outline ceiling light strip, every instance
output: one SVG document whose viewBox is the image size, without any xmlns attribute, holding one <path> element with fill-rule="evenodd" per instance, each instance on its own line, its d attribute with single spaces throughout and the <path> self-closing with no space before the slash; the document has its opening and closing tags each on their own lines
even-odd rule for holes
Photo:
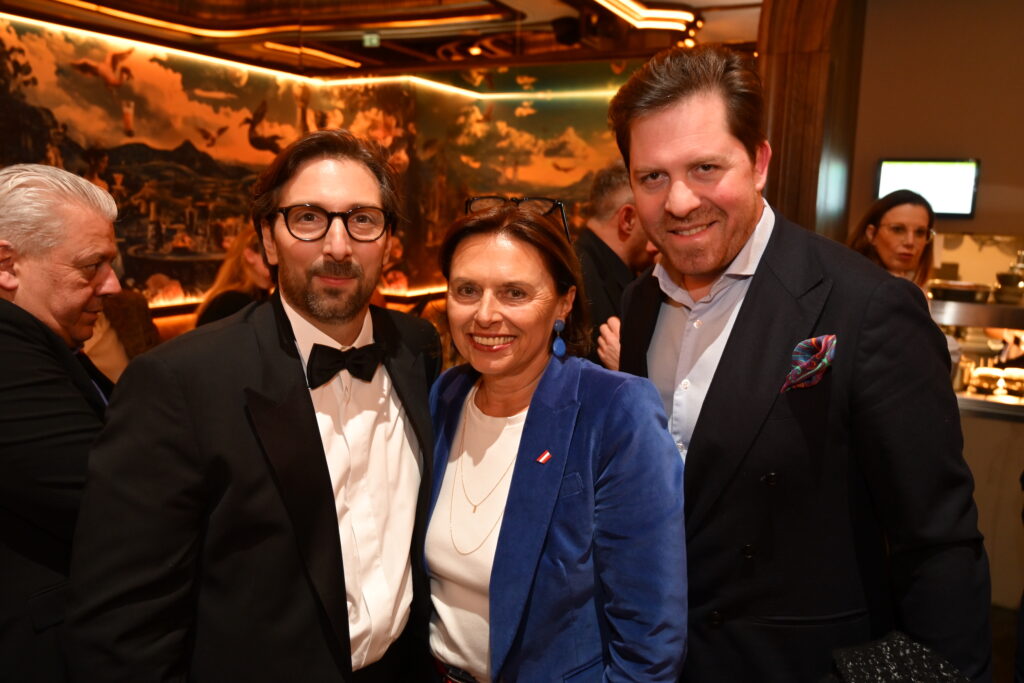
<svg viewBox="0 0 1024 683">
<path fill-rule="evenodd" d="M 82 0 L 51 0 L 65 5 L 115 18 L 156 28 L 212 39 L 234 39 L 300 31 L 307 33 L 338 30 L 337 24 L 288 24 L 240 29 L 225 30 L 211 29 L 172 22 L 129 12 Z M 472 22 L 501 20 L 505 18 L 501 13 L 483 14 L 401 20 L 383 20 L 358 26 L 362 29 L 382 29 L 386 28 L 403 29 Z"/>
<path fill-rule="evenodd" d="M 317 58 L 332 63 L 351 68 L 358 68 L 362 66 L 361 62 L 355 61 L 341 56 L 317 49 L 305 47 L 298 47 L 280 43 L 267 41 L 262 44 L 264 48 L 273 51 L 303 56 L 307 56 Z"/>
<path fill-rule="evenodd" d="M 200 37 L 218 39 L 229 39 L 251 37 L 286 32 L 292 32 L 301 30 L 306 32 L 330 30 L 333 25 L 310 25 L 292 24 L 269 27 L 260 27 L 248 29 L 224 30 L 208 29 L 180 24 L 103 6 L 95 3 L 81 0 L 52 0 L 62 4 L 106 16 L 152 27 Z"/>
<path fill-rule="evenodd" d="M 632 0 L 593 0 L 598 4 L 605 8 L 637 28 L 646 29 L 660 29 L 680 31 L 684 31 L 696 18 L 692 12 L 681 10 L 666 10 L 650 9 L 643 5 Z"/>
<path fill-rule="evenodd" d="M 483 93 L 411 75 L 360 77 L 329 79 L 310 77 L 270 68 L 242 63 L 133 39 L 122 38 L 98 32 L 0 12 L 0 19 L 29 24 L 43 28 L 108 40 L 121 44 L 138 46 L 191 59 L 321 87 L 330 86 L 348 87 L 394 83 L 399 84 L 411 84 L 473 100 L 522 100 L 609 99 L 618 91 L 614 88 L 557 91 L 526 91 Z"/>
</svg>

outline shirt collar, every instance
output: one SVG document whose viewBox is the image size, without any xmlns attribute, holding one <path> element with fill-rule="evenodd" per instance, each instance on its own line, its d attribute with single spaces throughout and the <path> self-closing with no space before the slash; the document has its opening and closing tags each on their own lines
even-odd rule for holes
<svg viewBox="0 0 1024 683">
<path fill-rule="evenodd" d="M 354 342 L 351 346 L 342 345 L 300 315 L 282 296 L 281 303 L 291 325 L 295 338 L 295 342 L 305 368 L 314 343 L 334 348 L 346 349 L 366 345 L 373 342 L 373 333 L 372 316 L 367 312 L 364 316 L 362 327 Z"/>
<path fill-rule="evenodd" d="M 753 276 L 773 231 L 775 220 L 774 212 L 762 196 L 764 208 L 751 236 L 713 285 L 707 298 L 711 299 L 724 287 L 734 281 Z M 657 279 L 663 293 L 672 300 L 691 308 L 695 304 L 686 289 L 676 284 L 660 262 L 654 266 L 653 274 Z"/>
</svg>

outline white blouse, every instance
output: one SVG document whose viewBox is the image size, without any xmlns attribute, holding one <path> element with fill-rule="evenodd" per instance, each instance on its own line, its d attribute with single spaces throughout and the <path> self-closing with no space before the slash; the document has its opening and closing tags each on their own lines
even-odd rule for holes
<svg viewBox="0 0 1024 683">
<path fill-rule="evenodd" d="M 434 609 L 430 627 L 430 645 L 435 656 L 443 662 L 467 671 L 481 683 L 490 683 L 489 604 L 489 585 L 492 566 L 527 410 L 510 417 L 492 417 L 484 414 L 475 404 L 476 387 L 467 396 L 455 442 L 450 453 L 439 495 L 429 524 L 426 539 L 426 556 L 431 578 L 431 597 Z"/>
</svg>

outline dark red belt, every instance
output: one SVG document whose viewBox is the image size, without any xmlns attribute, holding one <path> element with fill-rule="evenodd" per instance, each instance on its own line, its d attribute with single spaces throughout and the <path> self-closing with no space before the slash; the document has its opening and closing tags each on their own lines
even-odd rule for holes
<svg viewBox="0 0 1024 683">
<path fill-rule="evenodd" d="M 434 657 L 436 671 L 442 676 L 442 683 L 477 683 L 476 679 L 469 673 L 457 667 L 448 665 Z"/>
</svg>

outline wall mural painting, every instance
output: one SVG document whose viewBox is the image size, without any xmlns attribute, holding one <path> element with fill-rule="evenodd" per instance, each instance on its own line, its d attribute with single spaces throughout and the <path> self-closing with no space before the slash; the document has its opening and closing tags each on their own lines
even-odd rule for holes
<svg viewBox="0 0 1024 683">
<path fill-rule="evenodd" d="M 384 144 L 401 176 L 405 210 L 385 269 L 386 288 L 397 292 L 441 283 L 435 252 L 449 223 L 462 212 L 465 197 L 475 194 L 529 194 L 563 199 L 577 227 L 593 172 L 617 156 L 613 138 L 606 128 L 607 99 L 545 100 L 543 91 L 617 87 L 628 74 L 624 62 L 562 67 L 453 72 L 445 76 L 452 85 L 484 91 L 523 92 L 522 100 L 478 100 L 405 83 L 348 86 L 336 82 L 319 84 L 184 56 L 153 46 L 0 19 L 0 126 L 6 132 L 0 147 L 0 164 L 27 162 L 52 164 L 79 174 L 111 192 L 120 208 L 117 229 L 126 284 L 144 291 L 151 301 L 199 295 L 213 280 L 229 242 L 241 231 L 251 229 L 247 215 L 249 191 L 258 174 L 284 146 L 309 130 L 343 127 Z"/>
</svg>

